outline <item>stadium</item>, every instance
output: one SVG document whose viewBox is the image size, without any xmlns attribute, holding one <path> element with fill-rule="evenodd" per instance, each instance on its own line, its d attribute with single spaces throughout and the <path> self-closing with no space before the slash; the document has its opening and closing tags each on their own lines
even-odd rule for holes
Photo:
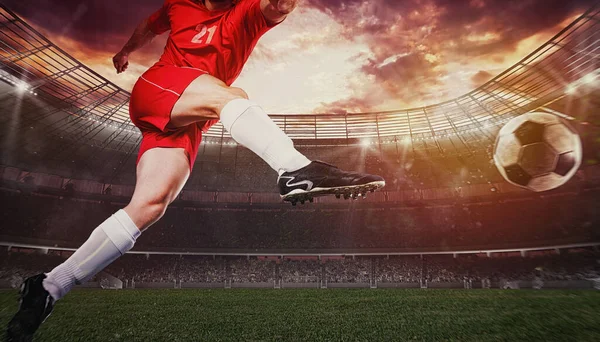
<svg viewBox="0 0 600 342">
<path fill-rule="evenodd" d="M 600 90 L 600 8 L 597 4 L 523 59 L 478 88 L 454 99 L 425 107 L 356 114 L 269 115 L 307 157 L 383 176 L 388 182 L 384 190 L 344 200 L 329 196 L 294 205 L 282 201 L 268 166 L 245 147 L 238 145 L 219 122 L 204 134 L 192 175 L 163 218 L 142 235 L 133 249 L 64 300 L 36 336 L 43 340 L 129 341 L 306 340 L 595 340 L 599 339 L 600 279 Z M 0 4 L 0 147 L 0 195 L 3 206 L 0 233 L 0 304 L 0 321 L 6 324 L 16 308 L 16 287 L 28 276 L 51 269 L 74 252 L 107 216 L 126 205 L 134 192 L 136 158 L 142 136 L 130 120 L 128 106 L 130 94 L 69 55 L 5 6 Z M 507 184 L 492 161 L 497 132 L 510 120 L 528 112 L 551 113 L 569 122 L 582 138 L 583 163 L 570 182 L 550 192 L 532 192 Z M 77 309 L 77 302 L 85 302 L 84 310 Z"/>
</svg>

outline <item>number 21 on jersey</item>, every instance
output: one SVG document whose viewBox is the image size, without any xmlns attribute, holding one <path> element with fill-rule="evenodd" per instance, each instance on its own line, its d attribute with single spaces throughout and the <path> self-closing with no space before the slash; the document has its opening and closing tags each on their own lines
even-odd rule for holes
<svg viewBox="0 0 600 342">
<path fill-rule="evenodd" d="M 216 30 L 216 26 L 211 26 L 213 27 L 208 28 L 203 24 L 198 24 L 195 29 L 198 33 L 192 38 L 191 42 L 193 43 L 200 44 L 204 43 L 209 45 L 211 41 Z M 208 31 L 208 37 L 205 38 L 205 36 Z"/>
</svg>

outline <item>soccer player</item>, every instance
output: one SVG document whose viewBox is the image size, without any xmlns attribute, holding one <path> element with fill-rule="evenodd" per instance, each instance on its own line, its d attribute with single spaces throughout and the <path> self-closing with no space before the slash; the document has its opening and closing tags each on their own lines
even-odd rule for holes
<svg viewBox="0 0 600 342">
<path fill-rule="evenodd" d="M 117 73 L 127 70 L 129 55 L 152 40 L 155 36 L 171 31 L 161 59 L 140 77 L 132 90 L 130 102 L 130 114 L 132 121 L 141 131 L 143 136 L 137 161 L 137 182 L 131 202 L 106 220 L 92 232 L 88 240 L 69 258 L 50 272 L 27 278 L 22 286 L 19 310 L 9 324 L 7 335 L 9 341 L 18 341 L 31 338 L 40 325 L 50 314 L 56 301 L 65 296 L 74 285 L 83 283 L 133 247 L 141 232 L 161 218 L 167 207 L 178 195 L 192 171 L 202 133 L 219 120 L 235 141 L 253 151 L 278 173 L 278 184 L 282 199 L 292 202 L 310 200 L 315 196 L 333 194 L 345 196 L 372 191 L 385 185 L 383 178 L 373 175 L 344 171 L 323 162 L 311 161 L 295 149 L 292 141 L 242 89 L 230 86 L 238 76 L 259 38 L 270 29 L 280 24 L 297 5 L 297 0 L 166 0 L 162 7 L 139 25 L 129 40 L 113 60 Z"/>
</svg>

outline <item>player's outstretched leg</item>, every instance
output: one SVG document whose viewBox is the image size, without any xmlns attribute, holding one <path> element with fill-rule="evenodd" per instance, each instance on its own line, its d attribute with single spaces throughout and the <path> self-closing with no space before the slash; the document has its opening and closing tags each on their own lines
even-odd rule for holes
<svg viewBox="0 0 600 342">
<path fill-rule="evenodd" d="M 273 122 L 259 105 L 249 100 L 246 94 L 242 89 L 228 86 L 221 81 L 209 75 L 202 75 L 193 81 L 182 94 L 172 110 L 170 124 L 176 127 L 186 126 L 194 122 L 218 118 L 235 141 L 251 150 L 271 166 L 279 175 L 278 182 L 282 198 L 295 204 L 297 202 L 311 201 L 313 197 L 332 194 L 349 198 L 383 187 L 386 181 L 380 176 L 347 172 L 322 162 L 312 162 L 294 148 L 292 140 Z"/>
<path fill-rule="evenodd" d="M 35 332 L 52 311 L 55 302 L 67 294 L 74 285 L 83 283 L 99 272 L 119 257 L 131 249 L 142 231 L 161 218 L 167 207 L 177 196 L 189 176 L 190 171 L 188 159 L 182 148 L 155 148 L 145 152 L 138 163 L 136 187 L 131 201 L 127 206 L 110 217 L 94 230 L 86 242 L 64 262 L 56 267 L 50 273 L 40 274 L 26 279 L 20 290 L 20 299 L 18 311 L 7 325 L 6 341 L 31 341 Z"/>
</svg>

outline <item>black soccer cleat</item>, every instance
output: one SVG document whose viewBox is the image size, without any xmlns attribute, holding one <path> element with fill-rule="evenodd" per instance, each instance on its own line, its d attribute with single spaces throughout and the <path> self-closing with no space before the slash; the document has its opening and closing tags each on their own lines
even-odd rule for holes
<svg viewBox="0 0 600 342">
<path fill-rule="evenodd" d="M 13 342 L 32 341 L 35 332 L 51 313 L 53 309 L 54 301 L 48 291 L 44 289 L 42 283 L 46 276 L 45 274 L 39 274 L 34 276 L 27 278 L 21 286 L 20 294 L 19 307 L 18 311 L 11 320 L 8 325 L 6 336 L 6 342 Z"/>
<path fill-rule="evenodd" d="M 296 171 L 283 173 L 278 179 L 278 184 L 280 191 L 281 198 L 285 201 L 289 201 L 295 206 L 298 201 L 303 205 L 306 201 L 313 202 L 313 198 L 319 196 L 334 195 L 338 198 L 344 197 L 344 199 L 352 198 L 357 199 L 359 195 L 364 198 L 369 191 L 373 192 L 376 190 L 385 186 L 385 181 L 382 177 L 375 175 L 344 171 L 332 165 L 319 161 L 312 161 L 310 164 Z"/>
</svg>

